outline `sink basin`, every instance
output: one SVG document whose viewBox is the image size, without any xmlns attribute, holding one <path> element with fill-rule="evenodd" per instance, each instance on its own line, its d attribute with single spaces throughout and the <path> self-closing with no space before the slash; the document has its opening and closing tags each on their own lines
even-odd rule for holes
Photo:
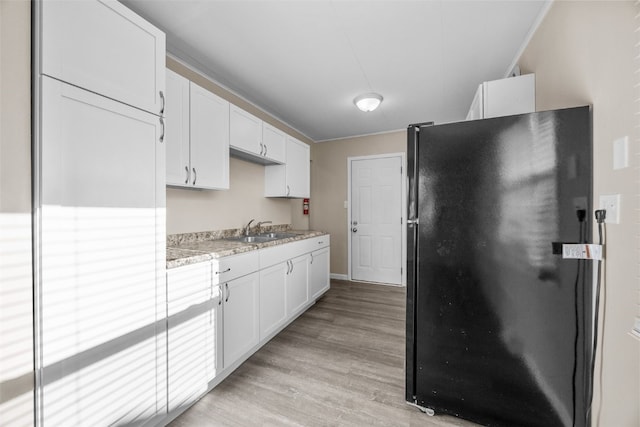
<svg viewBox="0 0 640 427">
<path fill-rule="evenodd" d="M 298 236 L 294 233 L 283 233 L 274 232 L 270 233 L 265 233 L 258 235 L 231 237 L 224 239 L 224 240 L 240 242 L 249 243 L 261 243 L 266 242 Z"/>
<path fill-rule="evenodd" d="M 262 237 L 262 236 L 267 237 L 271 239 L 282 239 L 289 238 L 297 236 L 297 234 L 293 233 L 284 233 L 272 232 L 270 233 L 266 233 L 258 235 Z"/>
<path fill-rule="evenodd" d="M 238 237 L 232 237 L 224 239 L 225 240 L 241 242 L 248 243 L 260 243 L 274 240 L 276 239 L 272 237 L 262 236 L 240 236 Z"/>
</svg>

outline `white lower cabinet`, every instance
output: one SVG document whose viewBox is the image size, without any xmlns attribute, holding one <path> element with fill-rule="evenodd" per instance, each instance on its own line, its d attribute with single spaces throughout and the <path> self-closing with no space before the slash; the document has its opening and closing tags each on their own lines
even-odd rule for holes
<svg viewBox="0 0 640 427">
<path fill-rule="evenodd" d="M 260 271 L 260 340 L 264 339 L 284 325 L 287 319 L 287 308 L 285 303 L 286 287 L 286 279 L 289 265 L 285 263 L 280 263 Z"/>
<path fill-rule="evenodd" d="M 222 368 L 220 361 L 222 309 L 219 286 L 212 284 L 211 262 L 206 262 L 172 269 L 167 271 L 168 321 L 167 343 L 168 353 L 168 406 L 170 412 L 183 410 L 208 391 L 208 384 Z"/>
<path fill-rule="evenodd" d="M 297 257 L 289 261 L 291 267 L 286 277 L 286 292 L 287 316 L 292 317 L 299 313 L 306 305 L 309 299 L 308 286 L 308 262 L 309 254 Z"/>
<path fill-rule="evenodd" d="M 168 270 L 167 274 L 168 326 L 168 383 L 169 421 L 230 374 L 237 366 L 305 310 L 329 288 L 329 235 L 307 239 Z"/>
<path fill-rule="evenodd" d="M 248 351 L 259 343 L 259 274 L 256 272 L 224 283 L 223 288 L 224 301 L 223 306 L 223 325 L 224 332 L 223 339 L 224 365 L 225 369 L 229 367 Z"/>
<path fill-rule="evenodd" d="M 311 252 L 309 259 L 309 270 L 308 274 L 309 282 L 309 300 L 314 301 L 330 288 L 330 283 L 329 261 L 330 249 L 328 247 Z"/>
</svg>

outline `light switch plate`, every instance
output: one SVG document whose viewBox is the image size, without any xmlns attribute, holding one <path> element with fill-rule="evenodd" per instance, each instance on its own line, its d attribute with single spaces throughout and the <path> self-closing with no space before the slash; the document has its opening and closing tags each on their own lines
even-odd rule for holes
<svg viewBox="0 0 640 427">
<path fill-rule="evenodd" d="M 344 209 L 347 209 L 348 207 L 348 201 L 344 201 Z"/>
<path fill-rule="evenodd" d="M 610 224 L 619 224 L 620 220 L 620 208 L 621 198 L 619 194 L 615 194 L 613 195 L 601 195 L 599 201 L 599 209 L 606 209 L 606 214 L 605 223 Z"/>
<path fill-rule="evenodd" d="M 615 140 L 613 143 L 613 169 L 616 170 L 625 168 L 629 166 L 628 143 L 628 136 L 624 136 Z"/>
</svg>

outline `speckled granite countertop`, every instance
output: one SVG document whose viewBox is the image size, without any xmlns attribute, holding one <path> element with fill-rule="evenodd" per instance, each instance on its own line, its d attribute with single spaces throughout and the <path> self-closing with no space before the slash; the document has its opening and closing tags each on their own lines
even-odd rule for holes
<svg viewBox="0 0 640 427">
<path fill-rule="evenodd" d="M 167 237 L 166 268 L 168 269 L 201 262 L 264 248 L 329 234 L 321 231 L 299 230 L 291 230 L 286 226 L 273 226 L 275 227 L 264 228 L 261 232 L 273 232 L 282 231 L 295 234 L 297 236 L 265 242 L 247 243 L 235 241 L 224 240 L 225 238 L 237 236 L 241 230 L 225 230 L 213 232 L 192 233 L 175 235 L 171 235 Z"/>
</svg>

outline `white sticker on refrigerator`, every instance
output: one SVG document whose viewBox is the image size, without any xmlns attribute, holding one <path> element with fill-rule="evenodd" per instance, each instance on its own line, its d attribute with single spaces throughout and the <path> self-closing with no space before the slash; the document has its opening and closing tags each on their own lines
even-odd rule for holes
<svg viewBox="0 0 640 427">
<path fill-rule="evenodd" d="M 582 259 L 603 260 L 603 249 L 602 245 L 590 244 L 563 244 L 563 255 L 562 253 L 564 259 Z"/>
</svg>

